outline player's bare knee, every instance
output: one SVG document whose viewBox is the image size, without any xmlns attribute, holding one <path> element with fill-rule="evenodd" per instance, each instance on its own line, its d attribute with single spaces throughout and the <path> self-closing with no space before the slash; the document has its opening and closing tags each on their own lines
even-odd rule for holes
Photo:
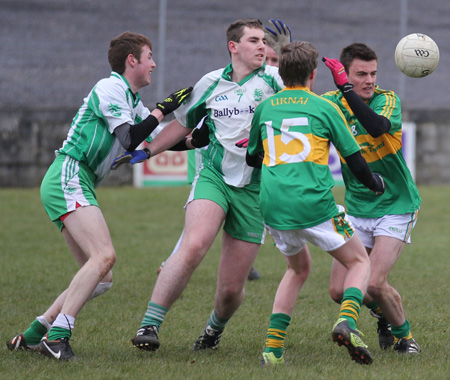
<svg viewBox="0 0 450 380">
<path fill-rule="evenodd" d="M 116 255 L 114 250 L 111 250 L 113 251 L 104 254 L 102 258 L 102 262 L 107 269 L 108 267 L 107 271 L 110 271 L 111 269 L 114 265 L 116 261 Z"/>
<path fill-rule="evenodd" d="M 310 262 L 304 267 L 302 267 L 297 273 L 298 276 L 302 278 L 302 280 L 306 281 L 310 273 L 311 268 L 310 263 Z"/>
<path fill-rule="evenodd" d="M 201 262 L 204 256 L 202 253 L 196 250 L 189 250 L 183 252 L 178 257 L 179 261 L 184 264 L 183 265 L 189 272 L 193 272 L 198 266 Z"/>
<path fill-rule="evenodd" d="M 185 256 L 189 257 L 202 258 L 205 256 L 209 248 L 210 247 L 203 242 L 204 241 L 198 240 L 194 240 L 196 241 L 191 241 L 189 245 L 185 250 L 186 250 L 186 254 Z"/>
<path fill-rule="evenodd" d="M 381 297 L 385 294 L 387 293 L 387 287 L 385 283 L 374 280 L 371 279 L 368 286 L 367 292 L 372 298 L 377 299 Z"/>
<path fill-rule="evenodd" d="M 329 294 L 333 301 L 339 304 L 341 303 L 343 295 L 343 291 L 341 286 L 338 290 L 338 288 L 333 286 L 330 286 L 329 289 Z"/>
<path fill-rule="evenodd" d="M 226 286 L 222 286 L 218 292 L 220 298 L 223 304 L 224 303 L 233 303 L 238 299 L 242 298 L 242 300 L 245 296 L 245 289 L 241 287 L 234 284 L 231 284 Z"/>
<path fill-rule="evenodd" d="M 99 272 L 99 279 L 100 281 L 104 279 L 106 275 L 110 272 L 115 263 L 116 259 L 116 256 L 114 251 L 110 252 L 112 253 L 105 253 L 101 255 L 91 259 Z"/>
</svg>

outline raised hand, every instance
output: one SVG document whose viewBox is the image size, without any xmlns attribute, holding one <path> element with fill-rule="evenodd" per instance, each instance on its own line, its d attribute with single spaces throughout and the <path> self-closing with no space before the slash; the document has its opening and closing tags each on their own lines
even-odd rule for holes
<svg viewBox="0 0 450 380">
<path fill-rule="evenodd" d="M 341 62 L 339 60 L 335 59 L 331 59 L 324 57 L 321 59 L 330 70 L 332 74 L 334 81 L 337 86 L 342 86 L 348 82 L 347 73 L 346 75 L 345 69 Z"/>
<path fill-rule="evenodd" d="M 292 37 L 291 32 L 289 27 L 280 20 L 269 19 L 269 23 L 271 27 L 265 27 L 265 37 L 267 42 L 278 55 L 280 55 L 281 49 L 282 46 L 291 42 L 292 42 Z"/>
<path fill-rule="evenodd" d="M 188 88 L 184 88 L 177 91 L 171 94 L 162 102 L 156 104 L 156 108 L 160 110 L 163 114 L 165 116 L 170 113 L 177 109 L 190 94 L 194 88 L 190 87 Z"/>
</svg>

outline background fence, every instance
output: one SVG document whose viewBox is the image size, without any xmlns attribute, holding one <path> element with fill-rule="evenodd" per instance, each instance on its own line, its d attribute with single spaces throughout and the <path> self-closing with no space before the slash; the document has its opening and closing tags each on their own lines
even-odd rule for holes
<svg viewBox="0 0 450 380">
<path fill-rule="evenodd" d="M 376 2 L 349 0 L 337 3 L 332 0 L 323 0 L 300 2 L 296 0 L 268 1 L 229 0 L 225 2 L 213 2 L 206 0 L 136 0 L 129 2 L 118 0 L 101 1 L 83 0 L 0 0 L 0 168 L 0 186 L 37 186 L 54 157 L 54 152 L 64 140 L 72 119 L 85 96 L 99 79 L 109 76 L 110 70 L 107 60 L 107 50 L 110 39 L 126 30 L 146 34 L 152 39 L 154 56 L 157 66 L 153 73 L 152 84 L 141 91 L 142 100 L 151 108 L 160 97 L 182 87 L 192 85 L 205 73 L 226 65 L 229 61 L 226 45 L 225 32 L 229 24 L 238 18 L 259 17 L 265 24 L 269 18 L 278 18 L 290 25 L 294 38 L 310 41 L 317 47 L 321 56 L 338 57 L 341 49 L 351 42 L 363 42 L 375 49 L 379 59 L 378 83 L 381 88 L 394 90 L 400 95 L 404 112 L 403 120 L 417 123 L 416 153 L 416 179 L 419 184 L 450 184 L 450 123 L 447 85 L 450 81 L 450 66 L 448 55 L 450 48 L 450 0 L 434 0 L 432 6 L 420 0 L 380 0 Z M 400 38 L 414 32 L 425 33 L 432 37 L 440 47 L 441 61 L 435 72 L 428 77 L 417 79 L 407 78 L 396 69 L 394 58 L 395 47 Z M 335 87 L 329 71 L 320 61 L 315 91 L 320 94 Z M 121 167 L 105 184 L 132 184 L 132 171 Z M 160 11 L 163 1 L 166 7 L 164 14 Z"/>
</svg>

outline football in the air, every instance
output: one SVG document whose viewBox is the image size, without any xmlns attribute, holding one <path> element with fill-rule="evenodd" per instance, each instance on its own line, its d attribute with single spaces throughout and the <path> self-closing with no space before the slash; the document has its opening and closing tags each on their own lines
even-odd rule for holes
<svg viewBox="0 0 450 380">
<path fill-rule="evenodd" d="M 439 64 L 439 50 L 437 44 L 427 35 L 420 33 L 413 33 L 402 38 L 397 45 L 395 52 L 395 61 L 398 68 L 401 72 L 410 77 L 417 78 L 425 77 L 433 72 Z"/>
</svg>

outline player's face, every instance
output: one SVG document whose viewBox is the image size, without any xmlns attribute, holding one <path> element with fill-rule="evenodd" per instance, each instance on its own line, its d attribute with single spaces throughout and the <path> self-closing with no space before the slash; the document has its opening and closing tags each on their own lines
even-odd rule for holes
<svg viewBox="0 0 450 380">
<path fill-rule="evenodd" d="M 255 70 L 259 68 L 263 65 L 265 61 L 266 47 L 265 42 L 264 31 L 260 29 L 256 28 L 252 28 L 244 27 L 244 32 L 241 38 L 239 43 L 236 43 L 236 48 L 238 52 L 239 58 L 241 61 L 243 63 L 252 70 Z"/>
<path fill-rule="evenodd" d="M 267 44 L 266 45 L 266 64 L 269 65 L 277 67 L 279 67 L 279 60 L 278 56 L 274 50 Z"/>
<path fill-rule="evenodd" d="M 150 48 L 145 45 L 142 49 L 141 55 L 138 62 L 136 66 L 136 76 L 138 83 L 139 87 L 141 88 L 150 84 L 151 80 L 151 75 L 153 70 L 156 66 L 152 56 L 152 52 Z"/>
<path fill-rule="evenodd" d="M 357 94 L 364 100 L 368 100 L 373 96 L 377 75 L 377 60 L 368 61 L 364 61 L 360 59 L 356 58 L 352 62 L 349 67 L 348 78 L 349 83 L 354 85 L 353 91 Z"/>
</svg>

